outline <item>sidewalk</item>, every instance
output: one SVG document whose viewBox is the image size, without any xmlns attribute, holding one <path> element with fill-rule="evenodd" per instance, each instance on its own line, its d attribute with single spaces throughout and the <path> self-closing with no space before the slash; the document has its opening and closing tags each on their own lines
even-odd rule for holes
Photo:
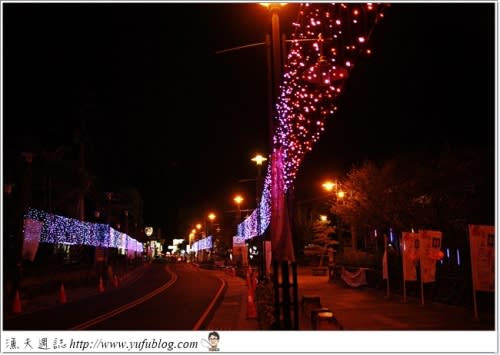
<svg viewBox="0 0 500 355">
<path fill-rule="evenodd" d="M 419 299 L 408 298 L 406 304 L 402 300 L 401 295 L 394 294 L 387 298 L 385 291 L 365 287 L 357 288 L 348 287 L 342 280 L 329 281 L 328 276 L 313 276 L 310 267 L 298 267 L 299 303 L 303 296 L 316 296 L 320 298 L 321 306 L 329 308 L 345 330 L 495 330 L 495 318 L 494 314 L 480 316 L 480 320 L 475 320 L 471 309 L 438 303 L 428 302 L 421 306 Z M 210 330 L 258 330 L 257 319 L 246 319 L 247 305 L 247 287 L 244 279 L 216 270 L 217 275 L 226 281 L 228 286 L 220 305 L 206 328 Z M 299 330 L 312 330 L 310 318 L 304 315 L 299 304 L 300 320 Z"/>
<path fill-rule="evenodd" d="M 227 283 L 227 287 L 226 291 L 223 295 L 222 301 L 209 322 L 206 328 L 208 330 L 259 330 L 257 319 L 247 319 L 247 285 L 246 280 L 240 277 L 232 275 L 220 270 L 216 270 L 217 276 Z"/>
<path fill-rule="evenodd" d="M 305 315 L 300 305 L 303 296 L 320 298 L 321 306 L 330 309 L 345 330 L 495 330 L 495 314 L 480 314 L 480 320 L 475 320 L 472 309 L 430 302 L 421 305 L 418 299 L 409 298 L 403 304 L 401 295 L 394 294 L 387 298 L 385 290 L 379 290 L 366 287 L 356 288 L 349 287 L 340 279 L 333 282 L 329 281 L 328 276 L 313 276 L 311 267 L 298 267 L 298 291 L 300 330 L 312 330 L 310 315 Z M 220 270 L 203 270 L 215 274 L 225 282 L 227 286 L 205 328 L 209 330 L 259 330 L 257 319 L 247 319 L 247 302 L 248 292 L 246 280 Z M 58 305 L 58 292 L 52 292 L 23 303 L 23 314 Z M 99 293 L 97 285 L 93 288 L 66 289 L 68 302 L 88 297 Z M 120 286 L 130 283 L 141 276 L 149 264 L 145 264 L 126 275 L 120 280 Z M 10 319 L 18 315 L 6 312 L 3 319 Z"/>
</svg>

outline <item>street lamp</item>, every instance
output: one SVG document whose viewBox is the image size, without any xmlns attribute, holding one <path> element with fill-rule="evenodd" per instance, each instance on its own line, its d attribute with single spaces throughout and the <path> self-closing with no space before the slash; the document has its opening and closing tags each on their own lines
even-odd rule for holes
<svg viewBox="0 0 500 355">
<path fill-rule="evenodd" d="M 282 59 L 285 55 L 285 41 L 280 39 L 279 16 L 277 11 L 287 3 L 261 3 L 261 5 L 266 7 L 271 11 L 272 41 L 267 34 L 265 43 L 261 43 L 237 47 L 216 52 L 223 53 L 230 51 L 251 47 L 258 45 L 265 44 L 267 48 L 268 86 L 268 108 L 269 152 L 273 149 L 274 124 L 273 120 L 277 115 L 277 109 L 276 104 L 280 95 L 280 90 L 282 66 Z M 282 270 L 283 278 L 287 279 L 282 286 L 284 297 L 283 303 L 285 328 L 290 329 L 289 321 L 290 311 L 290 304 L 288 294 L 290 285 L 288 281 L 288 266 L 286 270 Z M 260 198 L 259 183 L 261 172 L 260 170 L 263 160 L 256 157 L 256 160 L 252 159 L 258 166 L 257 193 L 257 234 L 260 234 L 261 225 L 260 210 Z M 279 268 L 278 264 L 273 264 L 274 274 L 273 281 L 275 289 L 275 305 L 277 312 L 275 315 L 277 319 L 281 319 L 278 308 L 281 303 L 279 294 L 277 273 Z M 260 278 L 263 278 L 265 269 L 264 256 L 264 238 L 262 238 L 262 258 Z M 293 268 L 294 289 L 293 294 L 297 299 L 296 264 Z M 295 318 L 296 328 L 298 330 L 298 318 Z M 295 306 L 294 313 L 298 315 L 298 310 Z M 295 301 L 295 305 L 299 304 Z"/>
<path fill-rule="evenodd" d="M 216 216 L 214 213 L 209 213 L 208 216 L 209 221 L 210 219 L 211 225 L 211 234 L 213 231 L 213 221 L 215 220 Z M 216 236 L 212 235 L 211 253 L 211 257 L 213 260 L 214 256 L 214 251 L 215 237 Z M 207 238 L 208 236 L 208 227 L 205 219 L 205 232 Z"/>
<path fill-rule="evenodd" d="M 244 200 L 242 196 L 238 195 L 234 197 L 233 200 L 237 205 L 237 222 L 238 224 L 241 220 L 241 206 L 240 206 L 243 201 Z"/>
<path fill-rule="evenodd" d="M 272 28 L 272 45 L 273 77 L 273 97 L 276 101 L 279 95 L 279 85 L 281 81 L 282 53 L 281 46 L 279 20 L 279 16 L 278 14 L 280 9 L 288 3 L 261 3 L 261 5 L 267 8 L 271 11 L 272 16 L 271 20 Z"/>
<path fill-rule="evenodd" d="M 298 284 L 296 264 L 292 262 L 292 283 L 290 283 L 289 276 L 289 264 L 284 261 L 281 264 L 281 282 L 280 284 L 278 273 L 280 269 L 279 262 L 273 260 L 273 284 L 275 296 L 275 317 L 281 328 L 281 318 L 283 318 L 283 328 L 288 329 L 298 329 Z M 273 76 L 269 75 L 270 86 L 273 86 L 267 90 L 271 96 L 269 100 L 269 116 L 268 120 L 270 140 L 270 148 L 272 153 L 273 147 L 274 125 L 273 119 L 278 116 L 277 111 L 277 103 L 280 93 L 281 76 L 283 61 L 286 52 L 285 41 L 280 39 L 279 17 L 278 15 L 279 9 L 286 3 L 263 3 L 271 12 L 272 16 L 271 20 L 272 28 L 272 59 L 268 52 L 268 73 L 272 70 Z M 291 293 L 294 299 L 293 306 L 294 324 L 292 328 L 291 317 Z M 275 238 L 276 226 L 271 225 L 271 239 Z M 264 257 L 264 253 L 262 255 L 262 269 L 265 270 Z M 276 203 L 271 201 L 271 209 L 278 207 L 272 205 Z M 262 251 L 264 252 L 264 237 L 262 240 Z M 288 226 L 290 221 L 284 221 Z M 275 177 L 272 172 L 273 181 Z M 260 212 L 259 214 L 259 223 L 260 225 Z M 286 202 L 284 208 L 287 209 Z M 290 287 L 292 292 L 290 293 Z"/>
<path fill-rule="evenodd" d="M 216 217 L 217 216 L 213 213 L 209 213 L 208 216 L 208 218 L 213 225 L 213 222 Z M 207 224 L 205 229 L 206 236 L 208 236 L 208 229 Z M 211 228 L 210 232 L 212 232 L 212 230 L 213 228 Z M 212 227 L 212 224 L 211 226 Z"/>
<path fill-rule="evenodd" d="M 268 159 L 259 154 L 258 154 L 250 160 L 255 162 L 257 166 L 256 191 L 256 197 L 257 219 L 257 238 L 261 235 L 260 262 L 260 269 L 259 276 L 260 280 L 265 279 L 265 240 L 264 236 L 261 232 L 261 214 L 260 210 L 261 194 L 260 190 L 261 182 L 262 168 L 263 162 Z"/>
<path fill-rule="evenodd" d="M 339 183 L 334 183 L 330 181 L 326 181 L 326 182 L 322 184 L 323 188 L 328 192 L 332 193 L 333 191 L 333 195 L 334 199 L 333 200 L 336 206 L 341 200 L 342 202 L 346 194 L 346 192 L 341 189 Z M 342 232 L 342 223 L 341 218 L 338 213 L 335 214 L 337 227 L 337 232 L 339 241 L 340 241 Z M 353 243 L 353 247 L 355 247 L 354 245 Z"/>
<path fill-rule="evenodd" d="M 337 186 L 336 183 L 328 180 L 323 183 L 322 186 L 325 190 L 329 192 L 331 191 Z"/>
</svg>

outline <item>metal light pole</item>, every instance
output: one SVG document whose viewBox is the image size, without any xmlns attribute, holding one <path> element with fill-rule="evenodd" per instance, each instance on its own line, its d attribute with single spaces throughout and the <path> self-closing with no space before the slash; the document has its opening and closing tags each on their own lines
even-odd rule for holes
<svg viewBox="0 0 500 355">
<path fill-rule="evenodd" d="M 233 201 L 236 203 L 237 207 L 237 215 L 236 213 L 237 224 L 240 223 L 241 219 L 241 203 L 242 203 L 244 199 L 239 195 L 238 195 L 234 197 Z"/>
<path fill-rule="evenodd" d="M 214 249 L 215 239 L 215 235 L 212 235 L 211 248 L 210 256 L 213 261 L 214 259 Z M 211 234 L 213 234 L 213 222 L 216 217 L 217 216 L 213 213 L 208 214 L 208 218 L 211 222 Z M 206 235 L 208 238 L 208 228 L 206 224 Z"/>
<path fill-rule="evenodd" d="M 254 158 L 250 159 L 255 162 L 257 166 L 256 191 L 256 197 L 257 219 L 257 238 L 261 238 L 260 258 L 259 271 L 259 279 L 263 281 L 266 277 L 265 258 L 265 238 L 261 230 L 261 215 L 260 211 L 261 195 L 260 187 L 261 183 L 261 179 L 262 171 L 261 173 L 262 163 L 268 159 L 259 154 L 257 154 Z"/>
</svg>

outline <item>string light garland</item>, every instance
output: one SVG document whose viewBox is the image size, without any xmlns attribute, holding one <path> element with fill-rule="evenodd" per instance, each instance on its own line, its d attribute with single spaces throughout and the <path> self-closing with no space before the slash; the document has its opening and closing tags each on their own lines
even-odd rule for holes
<svg viewBox="0 0 500 355">
<path fill-rule="evenodd" d="M 29 219 L 38 221 L 42 223 L 40 238 L 40 243 L 56 244 L 79 245 L 84 245 L 96 247 L 112 248 L 116 248 L 123 251 L 128 250 L 129 255 L 132 252 L 143 253 L 143 244 L 126 234 L 116 230 L 108 225 L 86 222 L 75 219 L 47 213 L 47 212 L 34 209 L 29 209 L 25 215 L 25 219 Z"/>
<path fill-rule="evenodd" d="M 284 69 L 283 81 L 280 87 L 280 94 L 276 107 L 277 115 L 274 119 L 276 129 L 273 135 L 273 150 L 283 147 L 284 163 L 284 186 L 285 192 L 292 187 L 299 168 L 307 152 L 311 151 L 314 143 L 318 141 L 325 128 L 325 121 L 332 117 L 337 110 L 336 101 L 341 94 L 343 86 L 353 68 L 359 55 L 372 55 L 372 50 L 367 46 L 375 25 L 384 17 L 384 10 L 389 4 L 363 3 L 334 4 L 316 3 L 301 4 L 298 19 L 293 25 L 292 43 Z M 248 239 L 258 236 L 269 226 L 271 210 L 271 176 L 271 164 L 268 164 L 260 206 L 261 224 L 261 231 L 257 231 L 257 214 L 256 210 L 238 226 L 238 235 Z"/>
<path fill-rule="evenodd" d="M 369 3 L 353 3 L 351 4 L 301 4 L 298 19 L 294 24 L 295 31 L 292 35 L 292 43 L 285 67 L 281 92 L 277 105 L 277 126 L 273 141 L 274 148 L 283 147 L 285 158 L 285 191 L 291 187 L 306 153 L 312 150 L 313 144 L 318 141 L 325 128 L 325 121 L 333 116 L 337 108 L 335 103 L 342 91 L 343 85 L 350 74 L 359 55 L 372 53 L 367 45 L 375 24 L 383 17 L 383 10 L 388 5 Z"/>
<path fill-rule="evenodd" d="M 212 247 L 212 236 L 207 236 L 209 237 L 204 238 L 193 243 L 192 247 L 191 247 L 194 252 L 196 253 L 203 250 L 210 250 Z"/>
</svg>

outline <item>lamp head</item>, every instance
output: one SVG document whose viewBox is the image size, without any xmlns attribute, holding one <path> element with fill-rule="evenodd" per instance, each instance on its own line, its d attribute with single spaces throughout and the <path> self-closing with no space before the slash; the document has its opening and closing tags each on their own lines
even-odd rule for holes
<svg viewBox="0 0 500 355">
<path fill-rule="evenodd" d="M 274 10 L 278 10 L 284 6 L 288 4 L 286 3 L 282 3 L 272 2 L 270 3 L 259 3 L 260 5 L 265 7 L 272 11 Z"/>
<path fill-rule="evenodd" d="M 327 191 L 332 191 L 336 186 L 336 184 L 335 183 L 330 181 L 326 181 L 326 182 L 322 184 L 322 187 Z"/>
<path fill-rule="evenodd" d="M 258 165 L 262 165 L 263 162 L 267 160 L 268 159 L 259 154 L 257 154 L 254 158 L 250 159 L 253 161 Z"/>
<path fill-rule="evenodd" d="M 234 200 L 239 206 L 244 199 L 243 198 L 243 197 L 240 196 L 240 195 L 236 195 L 238 196 L 235 196 L 233 200 Z"/>
</svg>

